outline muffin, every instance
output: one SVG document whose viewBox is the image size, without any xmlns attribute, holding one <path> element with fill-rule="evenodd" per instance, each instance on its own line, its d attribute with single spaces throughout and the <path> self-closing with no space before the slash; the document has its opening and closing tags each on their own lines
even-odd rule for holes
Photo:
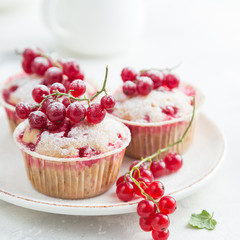
<svg viewBox="0 0 240 240">
<path fill-rule="evenodd" d="M 177 77 L 171 73 L 165 74 L 159 71 L 143 71 L 137 74 L 135 71 L 129 68 L 125 68 L 122 72 L 122 78 L 124 82 L 123 87 L 117 90 L 113 95 L 116 101 L 112 116 L 117 120 L 125 124 L 130 130 L 132 138 L 130 143 L 125 154 L 133 158 L 138 158 L 149 156 L 158 150 L 164 148 L 180 139 L 190 122 L 193 111 L 193 97 L 195 98 L 196 106 L 196 113 L 191 127 L 182 143 L 174 146 L 167 151 L 159 155 L 159 159 L 163 157 L 169 152 L 175 151 L 181 154 L 189 147 L 193 140 L 196 125 L 199 113 L 200 107 L 203 101 L 203 97 L 199 90 L 189 84 L 181 83 Z"/>
<path fill-rule="evenodd" d="M 28 120 L 26 120 L 17 127 L 14 133 L 14 138 L 18 146 L 21 150 L 25 163 L 28 178 L 35 189 L 43 194 L 54 197 L 65 199 L 79 199 L 92 197 L 100 194 L 108 190 L 116 180 L 122 161 L 126 147 L 130 141 L 130 134 L 128 129 L 121 123 L 113 119 L 106 117 L 100 124 L 91 124 L 85 120 L 80 123 L 72 124 L 70 127 L 67 122 L 60 128 L 54 131 L 35 129 L 29 126 Z"/>
<path fill-rule="evenodd" d="M 41 50 L 38 49 L 26 48 L 23 53 L 22 67 L 24 72 L 14 75 L 10 77 L 5 82 L 0 94 L 0 101 L 5 109 L 9 122 L 10 127 L 12 132 L 13 132 L 15 128 L 22 120 L 16 115 L 15 111 L 15 107 L 19 102 L 26 103 L 32 105 L 34 104 L 31 94 L 34 87 L 40 84 L 48 86 L 55 82 L 59 82 L 64 83 L 65 87 L 68 88 L 70 83 L 75 79 L 84 79 L 84 75 L 77 64 L 73 61 L 58 62 L 54 62 L 51 58 L 46 56 Z M 88 91 L 87 93 L 89 96 L 95 94 L 95 89 L 88 83 Z M 63 66 L 66 68 L 63 71 Z M 69 69 L 73 68 L 70 72 Z"/>
</svg>

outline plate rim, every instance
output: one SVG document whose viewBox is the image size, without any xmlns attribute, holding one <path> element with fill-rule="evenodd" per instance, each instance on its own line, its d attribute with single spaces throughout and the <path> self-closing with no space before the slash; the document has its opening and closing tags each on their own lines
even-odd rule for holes
<svg viewBox="0 0 240 240">
<path fill-rule="evenodd" d="M 135 205 L 142 199 L 140 198 L 130 202 L 121 202 L 112 204 L 95 206 L 93 205 L 83 205 L 59 203 L 52 203 L 23 197 L 13 193 L 5 191 L 0 189 L 0 199 L 15 205 L 29 209 L 45 212 L 60 214 L 71 215 L 86 216 L 109 215 L 130 213 L 135 211 Z M 224 134 L 217 124 L 209 117 L 205 113 L 200 113 L 200 115 L 213 124 L 218 131 L 221 139 L 222 147 L 221 151 L 217 160 L 213 167 L 208 170 L 205 174 L 195 181 L 184 187 L 172 192 L 166 194 L 173 196 L 178 199 L 179 198 L 183 199 L 184 198 L 195 192 L 209 180 L 217 171 L 224 159 L 227 151 L 227 147 L 225 139 Z M 103 211 L 107 209 L 115 210 L 111 212 Z M 74 213 L 72 210 L 79 210 Z M 68 212 L 70 208 L 71 212 Z M 79 212 L 80 208 L 82 212 Z M 98 211 L 92 211 L 94 210 L 99 210 Z"/>
</svg>

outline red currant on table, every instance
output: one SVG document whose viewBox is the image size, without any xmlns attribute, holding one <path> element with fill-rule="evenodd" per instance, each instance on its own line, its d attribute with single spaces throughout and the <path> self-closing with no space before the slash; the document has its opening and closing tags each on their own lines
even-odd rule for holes
<svg viewBox="0 0 240 240">
<path fill-rule="evenodd" d="M 158 178 L 162 176 L 166 173 L 166 169 L 165 162 L 162 160 L 156 160 L 152 161 L 152 162 L 150 166 L 150 169 L 154 177 L 154 178 Z"/>
<path fill-rule="evenodd" d="M 146 199 L 147 200 L 143 200 L 139 202 L 137 208 L 137 212 L 140 217 L 148 218 L 156 213 L 157 207 L 153 201 Z"/>
<path fill-rule="evenodd" d="M 170 221 L 168 215 L 167 215 L 163 213 L 159 212 L 155 214 L 152 218 L 151 224 L 153 229 L 159 231 L 161 231 L 167 229 L 170 223 Z"/>
<path fill-rule="evenodd" d="M 106 95 L 101 98 L 101 103 L 102 107 L 108 111 L 113 109 L 115 105 L 116 101 L 115 101 L 114 97 L 113 97 L 109 95 Z"/>
<path fill-rule="evenodd" d="M 179 86 L 179 82 L 180 82 L 178 78 L 172 74 L 167 74 L 166 76 L 165 74 L 163 81 L 163 85 L 168 87 L 170 89 L 177 88 Z"/>
<path fill-rule="evenodd" d="M 31 110 L 29 105 L 22 103 L 20 103 L 16 105 L 16 113 L 17 115 L 20 119 L 24 119 L 28 118 L 29 114 L 30 114 Z"/>
<path fill-rule="evenodd" d="M 55 83 L 51 85 L 50 90 L 50 94 L 54 93 L 55 90 L 56 92 L 56 90 L 61 93 L 66 93 L 66 90 L 63 84 L 59 83 Z"/>
<path fill-rule="evenodd" d="M 44 80 L 45 84 L 50 85 L 52 85 L 54 83 L 61 83 L 63 78 L 63 74 L 61 69 L 57 67 L 53 67 L 55 66 L 48 68 L 45 73 L 44 76 Z"/>
<path fill-rule="evenodd" d="M 153 230 L 151 224 L 151 219 L 152 221 L 151 217 L 149 218 L 140 217 L 139 222 L 139 224 L 142 230 L 148 232 L 148 231 L 152 231 Z"/>
<path fill-rule="evenodd" d="M 141 72 L 140 76 L 145 76 L 150 78 L 153 82 L 154 87 L 152 88 L 156 89 L 163 85 L 163 77 L 159 74 L 161 73 L 154 73 L 150 71 L 142 73 Z"/>
<path fill-rule="evenodd" d="M 130 201 L 133 199 L 135 194 L 133 185 L 129 182 L 124 182 L 117 185 L 116 193 L 119 199 L 125 202 Z"/>
<path fill-rule="evenodd" d="M 162 213 L 168 214 L 172 214 L 175 210 L 177 206 L 176 204 L 176 200 L 173 197 L 169 196 L 165 196 L 161 198 L 158 205 L 159 205 L 159 208 Z"/>
<path fill-rule="evenodd" d="M 126 81 L 123 85 L 122 89 L 124 94 L 128 96 L 131 96 L 135 94 L 137 90 L 136 89 L 136 84 L 134 82 L 130 81 Z"/>
<path fill-rule="evenodd" d="M 57 124 L 58 124 L 64 120 L 65 118 L 66 113 L 66 109 L 64 105 L 62 103 L 58 102 L 54 102 L 52 103 L 48 106 L 46 110 L 46 114 L 49 120 L 54 123 Z"/>
<path fill-rule="evenodd" d="M 38 57 L 34 58 L 34 59 L 31 64 L 31 70 L 32 72 L 37 74 L 43 76 L 46 71 L 50 66 L 50 62 L 47 58 L 43 57 Z"/>
<path fill-rule="evenodd" d="M 67 116 L 72 122 L 76 123 L 81 121 L 85 118 L 86 114 L 86 109 L 82 104 L 78 102 L 73 102 L 75 103 L 71 103 L 67 108 Z"/>
<path fill-rule="evenodd" d="M 71 95 L 75 97 L 78 97 L 82 95 L 86 92 L 86 86 L 84 82 L 81 80 L 78 79 L 74 80 L 71 84 L 70 82 L 69 90 L 71 91 Z"/>
<path fill-rule="evenodd" d="M 100 105 L 102 104 L 97 103 L 93 103 L 89 108 L 88 106 L 86 117 L 87 115 L 87 118 L 90 124 L 91 123 L 96 124 L 102 122 L 106 114 L 106 110 Z"/>
<path fill-rule="evenodd" d="M 43 100 L 45 96 L 49 95 L 49 89 L 44 85 L 39 85 L 35 87 L 32 92 L 32 96 L 34 100 L 38 103 L 42 102 L 42 100 Z"/>
<path fill-rule="evenodd" d="M 165 191 L 164 185 L 159 181 L 155 181 L 150 184 L 147 192 L 153 199 L 157 199 L 163 196 Z"/>
<path fill-rule="evenodd" d="M 45 114 L 43 112 L 39 111 L 35 111 L 30 113 L 28 119 L 29 123 L 32 128 L 42 129 L 42 128 L 46 127 L 47 122 L 47 118 Z"/>
<path fill-rule="evenodd" d="M 136 85 L 137 92 L 141 95 L 145 96 L 149 94 L 153 89 L 153 81 L 148 77 L 139 77 Z"/>
<path fill-rule="evenodd" d="M 177 153 L 169 153 L 165 156 L 164 161 L 166 165 L 166 168 L 171 171 L 177 171 L 181 168 L 183 164 L 183 160 L 181 155 Z"/>
<path fill-rule="evenodd" d="M 166 229 L 162 231 L 159 231 L 153 230 L 152 233 L 153 240 L 167 240 L 169 236 L 169 231 L 170 230 Z"/>
<path fill-rule="evenodd" d="M 136 80 L 137 74 L 134 70 L 128 67 L 125 67 L 121 72 L 121 77 L 123 81 L 124 82 L 128 81 L 132 81 Z"/>
<path fill-rule="evenodd" d="M 63 69 L 63 73 L 68 76 L 68 77 L 72 79 L 76 79 L 77 76 L 80 70 L 78 63 L 72 60 L 68 60 L 70 61 L 63 62 L 62 65 Z"/>
</svg>

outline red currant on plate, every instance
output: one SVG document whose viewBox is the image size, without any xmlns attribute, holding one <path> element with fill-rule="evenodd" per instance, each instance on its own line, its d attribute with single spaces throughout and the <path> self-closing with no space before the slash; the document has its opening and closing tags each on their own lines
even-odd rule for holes
<svg viewBox="0 0 240 240">
<path fill-rule="evenodd" d="M 133 184 L 133 182 L 129 175 L 123 175 L 119 177 L 116 183 L 116 186 L 124 182 L 129 182 Z"/>
<path fill-rule="evenodd" d="M 48 87 L 47 87 L 44 85 L 39 85 L 35 87 L 32 92 L 32 96 L 34 100 L 38 103 L 42 102 L 42 100 L 43 100 L 45 96 L 49 95 L 49 91 Z"/>
<path fill-rule="evenodd" d="M 86 92 L 86 86 L 84 82 L 81 80 L 78 79 L 74 80 L 71 84 L 70 82 L 69 90 L 71 91 L 71 95 L 75 97 L 78 97 L 82 95 Z"/>
<path fill-rule="evenodd" d="M 132 81 L 136 80 L 137 74 L 132 68 L 126 67 L 122 69 L 121 73 L 121 77 L 123 81 L 124 82 L 128 81 Z"/>
<path fill-rule="evenodd" d="M 43 112 L 39 111 L 35 111 L 30 113 L 28 119 L 29 123 L 32 128 L 42 129 L 42 128 L 46 127 L 47 122 L 47 118 L 45 114 Z"/>
<path fill-rule="evenodd" d="M 63 74 L 61 69 L 57 67 L 53 67 L 55 66 L 48 68 L 45 73 L 44 76 L 44 81 L 46 85 L 51 85 L 58 82 L 59 83 L 61 83 L 63 78 Z"/>
<path fill-rule="evenodd" d="M 137 212 L 140 217 L 148 218 L 156 213 L 157 207 L 153 201 L 146 199 L 141 201 L 138 204 L 137 208 Z"/>
<path fill-rule="evenodd" d="M 166 169 L 165 162 L 162 160 L 156 160 L 152 161 L 152 162 L 150 166 L 150 169 L 154 177 L 154 178 L 158 178 L 162 176 L 166 173 Z"/>
<path fill-rule="evenodd" d="M 140 217 L 139 222 L 139 224 L 142 230 L 148 232 L 153 230 L 151 224 L 151 219 L 152 221 L 151 217 L 149 218 Z"/>
<path fill-rule="evenodd" d="M 152 233 L 153 240 L 167 240 L 169 236 L 169 231 L 170 230 L 166 229 L 162 231 L 159 231 L 153 230 Z"/>
<path fill-rule="evenodd" d="M 170 223 L 170 221 L 168 215 L 167 215 L 163 213 L 159 212 L 155 214 L 152 218 L 151 224 L 153 229 L 159 231 L 161 231 L 167 229 Z"/>
<path fill-rule="evenodd" d="M 164 161 L 166 165 L 166 168 L 171 171 L 177 171 L 181 168 L 183 164 L 183 160 L 181 155 L 177 153 L 169 153 L 165 156 Z"/>
<path fill-rule="evenodd" d="M 135 193 L 134 194 L 134 189 L 133 185 L 129 182 L 124 182 L 117 185 L 116 193 L 119 199 L 125 202 L 131 201 L 134 197 Z"/>
<path fill-rule="evenodd" d="M 161 198 L 158 205 L 159 205 L 159 208 L 162 213 L 168 214 L 172 214 L 175 210 L 177 206 L 176 204 L 177 204 L 175 199 L 173 197 L 169 196 L 165 196 Z"/>
<path fill-rule="evenodd" d="M 149 186 L 147 193 L 154 199 L 157 199 L 163 196 L 165 191 L 164 184 L 163 186 L 162 182 L 158 181 L 153 181 L 155 182 L 152 182 Z"/>
<path fill-rule="evenodd" d="M 72 122 L 77 123 L 81 121 L 85 118 L 86 114 L 86 108 L 80 103 L 76 101 L 76 102 L 70 104 L 67 108 L 67 116 Z"/>
<path fill-rule="evenodd" d="M 106 110 L 100 105 L 102 104 L 97 103 L 93 103 L 89 108 L 88 106 L 86 117 L 87 115 L 87 118 L 90 124 L 91 123 L 96 124 L 102 122 L 106 114 Z"/>
<path fill-rule="evenodd" d="M 148 77 L 139 77 L 136 85 L 137 92 L 141 95 L 145 96 L 149 94 L 153 89 L 153 81 Z"/>
<path fill-rule="evenodd" d="M 124 94 L 128 96 L 132 96 L 133 95 L 136 93 L 136 84 L 134 82 L 130 81 L 126 81 L 123 85 L 122 89 Z"/>
</svg>

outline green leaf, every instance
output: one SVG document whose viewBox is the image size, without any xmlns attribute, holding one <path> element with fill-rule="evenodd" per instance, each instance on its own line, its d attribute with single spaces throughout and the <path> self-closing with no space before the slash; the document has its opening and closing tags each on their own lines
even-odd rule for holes
<svg viewBox="0 0 240 240">
<path fill-rule="evenodd" d="M 204 228 L 210 230 L 214 230 L 217 223 L 216 220 L 213 219 L 213 214 L 211 215 L 205 210 L 204 210 L 199 214 L 192 214 L 189 223 L 190 225 L 195 228 L 202 229 Z"/>
</svg>

